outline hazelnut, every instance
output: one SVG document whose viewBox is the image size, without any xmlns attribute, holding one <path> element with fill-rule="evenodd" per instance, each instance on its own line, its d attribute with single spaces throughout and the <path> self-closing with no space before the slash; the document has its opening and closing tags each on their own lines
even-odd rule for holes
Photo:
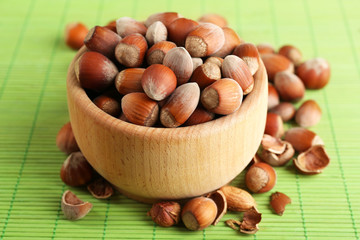
<svg viewBox="0 0 360 240">
<path fill-rule="evenodd" d="M 221 49 L 225 42 L 225 36 L 223 30 L 218 26 L 214 24 L 210 23 L 203 23 L 197 27 L 187 35 L 185 43 L 185 47 L 192 57 L 204 57 L 209 56 L 215 53 Z"/>
<path fill-rule="evenodd" d="M 146 126 L 153 126 L 157 122 L 159 113 L 159 107 L 156 101 L 149 98 L 145 93 L 138 92 L 134 92 L 125 95 L 122 99 L 121 103 L 122 111 L 127 119 L 132 123 L 139 125 Z"/>
<path fill-rule="evenodd" d="M 193 31 L 199 24 L 199 23 L 193 20 L 185 18 L 178 18 L 168 25 L 168 39 L 173 42 L 178 46 L 180 46 L 184 47 L 186 38 L 189 32 Z"/>
<path fill-rule="evenodd" d="M 131 34 L 123 38 L 117 45 L 115 49 L 115 56 L 118 62 L 123 65 L 127 67 L 140 67 L 142 64 L 148 47 L 146 39 L 142 36 L 142 35 L 134 33 L 136 34 Z"/>
<path fill-rule="evenodd" d="M 81 200 L 73 193 L 69 190 L 68 190 L 66 191 L 65 191 L 62 197 L 61 204 L 61 208 L 63 212 L 65 217 L 70 220 L 76 220 L 80 219 L 84 217 L 89 213 L 93 206 L 92 204 L 88 202 L 84 202 Z"/>
<path fill-rule="evenodd" d="M 282 102 L 272 108 L 268 109 L 270 110 L 268 111 L 279 115 L 283 121 L 284 122 L 290 121 L 295 115 L 296 111 L 295 107 L 292 103 L 286 102 Z"/>
<path fill-rule="evenodd" d="M 198 83 L 198 84 L 201 90 L 213 83 L 220 79 L 221 79 L 221 70 L 219 66 L 213 63 L 206 63 L 197 67 L 194 71 L 191 77 L 190 81 Z"/>
<path fill-rule="evenodd" d="M 69 154 L 73 152 L 76 152 L 80 150 L 77 143 L 72 130 L 71 124 L 69 121 L 68 123 L 64 124 L 60 130 L 59 131 L 56 138 L 56 146 L 63 152 L 67 154 Z"/>
<path fill-rule="evenodd" d="M 76 62 L 74 67 L 76 76 L 80 83 L 83 88 L 90 89 L 98 92 L 102 91 L 112 85 L 117 74 L 118 74 L 118 70 L 113 62 L 103 55 L 97 52 L 93 52 L 89 51 L 91 52 L 86 52 L 82 54 Z"/>
<path fill-rule="evenodd" d="M 223 187 L 219 189 L 222 191 L 226 198 L 227 202 L 227 206 L 229 211 L 238 211 L 242 212 L 247 210 L 256 205 L 255 199 L 253 198 L 251 194 L 244 190 L 233 186 L 223 186 Z"/>
<path fill-rule="evenodd" d="M 242 102 L 243 96 L 243 92 L 239 84 L 235 80 L 228 78 L 224 78 L 216 81 L 209 86 L 204 89 L 201 94 L 201 102 L 204 107 L 208 110 L 217 114 L 221 114 L 225 115 L 230 114 L 236 111 L 240 108 Z"/>
<path fill-rule="evenodd" d="M 115 56 L 114 52 L 115 48 L 120 41 L 121 41 L 121 37 L 117 34 L 111 30 L 105 27 L 97 26 L 95 26 L 89 31 L 85 39 L 84 38 L 84 43 L 89 50 L 92 51 L 98 52 L 110 59 L 115 60 Z"/>
<path fill-rule="evenodd" d="M 254 79 L 247 64 L 240 58 L 237 56 L 233 55 L 229 55 L 224 58 L 224 60 L 222 64 L 222 73 L 225 78 L 229 78 L 233 79 L 238 82 L 241 87 L 243 91 L 243 94 L 246 95 L 250 93 L 253 89 L 254 83 Z"/>
<path fill-rule="evenodd" d="M 88 32 L 88 30 L 86 26 L 82 23 L 78 22 L 73 22 L 75 23 L 70 23 L 66 25 L 65 32 L 65 43 L 71 48 L 75 50 L 76 50 L 80 49 L 83 45 L 84 44 L 84 40 Z"/>
<path fill-rule="evenodd" d="M 285 141 L 289 142 L 297 152 L 304 152 L 312 146 L 317 145 L 324 145 L 324 143 L 322 139 L 312 131 L 309 130 L 304 128 L 299 127 L 295 127 L 288 130 L 285 134 Z"/>
<path fill-rule="evenodd" d="M 315 145 L 310 148 L 306 151 L 298 155 L 297 159 L 294 159 L 294 164 L 295 166 L 301 173 L 310 175 L 311 174 L 318 174 L 322 172 L 327 166 L 330 162 L 330 159 L 328 155 L 325 150 L 324 146 L 320 145 Z"/>
<path fill-rule="evenodd" d="M 106 199 L 112 196 L 114 192 L 114 190 L 110 183 L 105 180 L 104 178 L 100 177 L 98 178 L 89 184 L 87 185 L 87 189 L 91 194 L 93 196 L 98 199 Z"/>
<path fill-rule="evenodd" d="M 305 87 L 301 80 L 294 74 L 293 73 L 284 71 L 284 72 L 277 72 L 274 78 L 274 85 L 281 99 L 281 100 L 285 101 L 296 102 L 303 98 L 305 94 Z"/>
<path fill-rule="evenodd" d="M 291 201 L 290 197 L 289 197 L 283 193 L 279 192 L 275 192 L 274 194 L 273 192 L 270 198 L 270 205 L 276 214 L 282 216 L 285 210 L 285 207 L 286 205 L 291 203 Z"/>
<path fill-rule="evenodd" d="M 284 129 L 283 122 L 280 116 L 274 113 L 268 112 L 267 115 L 265 129 L 264 133 L 270 135 L 274 137 L 281 138 L 284 133 Z"/>
<path fill-rule="evenodd" d="M 267 53 L 269 54 L 260 54 L 267 72 L 269 81 L 273 81 L 276 74 L 276 73 L 284 71 L 294 72 L 294 66 L 292 62 L 288 59 L 285 57 L 281 55 L 272 53 Z"/>
<path fill-rule="evenodd" d="M 151 15 L 146 19 L 144 23 L 146 27 L 148 27 L 153 23 L 157 21 L 160 21 L 167 27 L 174 21 L 177 19 L 182 17 L 181 15 L 176 12 L 159 12 L 161 13 L 156 13 Z"/>
<path fill-rule="evenodd" d="M 159 42 L 164 41 L 167 39 L 167 35 L 168 35 L 167 29 L 163 23 L 159 21 L 155 21 L 157 22 L 152 23 L 148 28 L 145 35 L 147 42 L 148 40 L 149 45 L 152 45 Z"/>
<path fill-rule="evenodd" d="M 236 32 L 231 28 L 227 27 L 223 27 L 222 29 L 224 33 L 225 41 L 223 45 L 218 51 L 211 55 L 211 56 L 218 57 L 222 57 L 222 58 L 232 53 L 236 46 L 238 46 L 242 41 Z"/>
<path fill-rule="evenodd" d="M 271 109 L 275 107 L 280 104 L 280 98 L 278 93 L 275 87 L 270 83 L 268 85 L 268 109 Z"/>
<path fill-rule="evenodd" d="M 273 46 L 269 43 L 261 43 L 255 46 L 257 47 L 259 53 L 262 55 L 264 54 L 275 53 L 275 50 Z"/>
<path fill-rule="evenodd" d="M 180 218 L 180 214 L 181 208 L 179 203 L 172 201 L 168 201 L 170 202 L 162 202 L 154 203 L 151 208 L 147 215 L 151 217 L 154 222 L 159 225 L 165 227 L 169 227 L 178 223 Z"/>
<path fill-rule="evenodd" d="M 202 58 L 192 57 L 193 67 L 193 72 L 194 72 L 196 68 L 203 64 L 203 62 Z"/>
<path fill-rule="evenodd" d="M 243 44 L 239 44 L 234 50 L 232 54 L 237 56 L 241 58 L 248 66 L 252 75 L 254 75 L 257 71 L 259 67 L 260 61 L 260 55 L 255 45 L 251 43 L 241 43 Z"/>
<path fill-rule="evenodd" d="M 246 174 L 245 179 L 246 186 L 247 186 L 249 190 L 255 193 L 261 193 L 269 191 L 275 186 L 276 182 L 276 172 L 269 164 L 261 162 L 253 165 L 249 168 Z"/>
<path fill-rule="evenodd" d="M 216 64 L 220 69 L 222 66 L 222 62 L 223 64 L 224 59 L 220 57 L 216 57 L 212 56 L 210 57 L 208 57 L 205 61 L 205 63 L 212 63 Z"/>
<path fill-rule="evenodd" d="M 279 54 L 284 56 L 290 60 L 292 62 L 293 62 L 295 66 L 300 64 L 300 63 L 302 59 L 302 54 L 300 50 L 294 46 L 290 45 L 285 45 L 281 47 L 278 52 Z"/>
<path fill-rule="evenodd" d="M 115 79 L 115 86 L 118 92 L 121 94 L 125 95 L 129 93 L 136 92 L 143 92 L 143 89 L 141 83 L 141 79 L 143 74 L 145 70 L 144 68 L 127 68 L 118 73 Z"/>
<path fill-rule="evenodd" d="M 86 184 L 91 181 L 91 180 L 93 176 L 93 170 L 91 166 L 81 152 L 72 152 L 67 158 L 64 162 L 61 168 L 60 175 L 61 178 L 64 183 L 70 186 L 81 186 Z"/>
<path fill-rule="evenodd" d="M 296 72 L 296 73 L 303 82 L 306 88 L 311 89 L 318 89 L 322 88 L 327 85 L 330 79 L 330 68 L 329 64 L 325 59 L 319 58 L 315 58 L 306 61 L 297 67 Z"/>
<path fill-rule="evenodd" d="M 144 91 L 148 97 L 154 100 L 159 101 L 163 100 L 169 96 L 175 89 L 177 84 L 177 79 L 174 72 L 170 68 L 160 64 L 154 64 L 150 66 L 143 72 L 141 80 L 141 84 Z"/>
<path fill-rule="evenodd" d="M 147 51 L 146 56 L 146 60 L 149 65 L 156 64 L 162 64 L 165 56 L 168 51 L 176 47 L 176 45 L 172 42 L 166 41 L 162 41 L 155 44 Z"/>
<path fill-rule="evenodd" d="M 212 199 L 205 197 L 198 197 L 192 199 L 185 204 L 182 210 L 181 215 L 182 220 L 187 229 L 194 230 L 202 230 L 211 225 L 214 221 L 216 217 L 217 213 L 217 207 L 215 203 Z"/>
<path fill-rule="evenodd" d="M 163 65 L 167 66 L 168 67 L 175 73 L 177 81 L 178 86 L 187 82 L 188 82 L 193 72 L 193 64 L 192 59 L 190 55 L 186 49 L 182 47 L 177 47 L 170 49 L 166 54 L 163 60 Z"/>
<path fill-rule="evenodd" d="M 215 116 L 215 114 L 206 110 L 203 108 L 198 106 L 188 119 L 184 124 L 186 126 L 190 126 L 195 125 L 213 120 Z"/>
<path fill-rule="evenodd" d="M 198 20 L 200 22 L 204 22 L 216 24 L 218 26 L 222 28 L 227 26 L 228 25 L 227 21 L 223 16 L 216 14 L 210 13 L 212 14 L 205 14 L 201 16 Z"/>
<path fill-rule="evenodd" d="M 115 96 L 117 95 L 113 92 L 107 92 L 97 97 L 93 100 L 94 104 L 102 110 L 112 116 L 117 117 L 121 114 L 120 96 Z"/>
<path fill-rule="evenodd" d="M 310 127 L 315 125 L 320 121 L 322 113 L 320 106 L 318 105 L 316 101 L 312 100 L 308 100 L 302 103 L 302 104 L 296 112 L 295 117 L 295 121 L 299 126 L 304 127 Z"/>
<path fill-rule="evenodd" d="M 146 26 L 142 23 L 136 20 L 129 17 L 120 17 L 122 18 L 117 19 L 115 23 L 116 27 L 116 31 L 121 38 L 122 36 L 122 38 L 132 34 L 138 33 L 144 36 L 145 36 L 147 30 Z"/>
<path fill-rule="evenodd" d="M 199 102 L 200 94 L 200 89 L 196 83 L 186 83 L 174 89 L 176 90 L 171 94 L 166 103 L 161 109 L 160 116 L 160 120 L 162 124 L 166 127 L 177 127 L 185 123 L 195 110 Z"/>
</svg>

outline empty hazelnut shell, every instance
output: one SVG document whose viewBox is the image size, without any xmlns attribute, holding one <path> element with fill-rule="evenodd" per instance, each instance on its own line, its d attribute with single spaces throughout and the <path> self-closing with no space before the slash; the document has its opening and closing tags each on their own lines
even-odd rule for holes
<svg viewBox="0 0 360 240">
<path fill-rule="evenodd" d="M 312 174 L 316 174 L 320 173 L 327 167 L 330 162 L 330 158 L 326 152 L 324 146 L 322 145 L 315 145 L 310 148 L 306 151 L 300 154 L 299 155 L 295 160 L 294 158 L 294 164 L 295 166 L 301 173 L 310 175 Z"/>
<path fill-rule="evenodd" d="M 63 194 L 61 202 L 61 208 L 63 212 L 65 217 L 70 220 L 76 220 L 80 219 L 84 217 L 89 213 L 92 208 L 92 204 L 88 202 L 84 202 L 81 200 L 73 193 L 69 190 L 68 190 Z"/>
</svg>

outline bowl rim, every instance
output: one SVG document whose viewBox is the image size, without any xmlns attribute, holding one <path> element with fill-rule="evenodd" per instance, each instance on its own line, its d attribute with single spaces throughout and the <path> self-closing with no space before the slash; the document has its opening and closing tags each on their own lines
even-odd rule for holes
<svg viewBox="0 0 360 240">
<path fill-rule="evenodd" d="M 90 99 L 85 91 L 81 86 L 75 74 L 74 67 L 75 63 L 80 56 L 88 50 L 84 45 L 76 54 L 73 58 L 68 68 L 66 85 L 67 87 L 67 95 L 71 94 L 78 106 L 87 110 L 87 112 L 91 118 L 95 119 L 95 122 L 102 125 L 110 130 L 115 128 L 121 130 L 123 134 L 131 136 L 158 138 L 170 133 L 178 139 L 187 138 L 189 135 L 189 131 L 201 132 L 201 138 L 216 131 L 220 131 L 240 121 L 245 121 L 251 109 L 259 105 L 260 98 L 256 96 L 261 93 L 262 84 L 267 83 L 267 76 L 265 68 L 260 58 L 259 68 L 254 77 L 254 87 L 251 93 L 246 96 L 238 110 L 230 115 L 222 116 L 212 121 L 190 126 L 181 126 L 176 128 L 154 127 L 150 127 L 138 125 L 121 120 L 106 113 L 96 106 Z M 203 131 L 204 127 L 206 129 L 211 129 L 211 131 Z"/>
</svg>

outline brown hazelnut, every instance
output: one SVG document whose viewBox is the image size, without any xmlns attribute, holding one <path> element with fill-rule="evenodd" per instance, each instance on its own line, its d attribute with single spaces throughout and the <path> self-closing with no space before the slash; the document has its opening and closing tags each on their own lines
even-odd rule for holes
<svg viewBox="0 0 360 240">
<path fill-rule="evenodd" d="M 215 203 L 212 199 L 205 197 L 198 197 L 192 199 L 186 203 L 182 210 L 181 216 L 183 222 L 188 229 L 193 230 L 202 230 L 211 225 L 214 221 L 216 217 L 217 213 L 217 207 Z"/>
<path fill-rule="evenodd" d="M 298 155 L 297 159 L 294 159 L 294 164 L 295 166 L 301 173 L 310 175 L 313 174 L 317 174 L 322 172 L 327 166 L 330 162 L 330 158 L 326 152 L 324 146 L 320 145 L 315 145 L 310 148 L 306 151 Z"/>
<path fill-rule="evenodd" d="M 112 116 L 116 117 L 120 115 L 121 113 L 121 105 L 119 100 L 120 98 L 120 96 L 117 97 L 113 92 L 107 92 L 97 97 L 93 100 L 94 104 L 102 110 Z"/>
<path fill-rule="evenodd" d="M 281 102 L 276 106 L 268 110 L 271 112 L 279 115 L 283 121 L 284 122 L 290 121 L 295 115 L 296 111 L 295 107 L 292 103 L 288 102 Z"/>
<path fill-rule="evenodd" d="M 247 186 L 249 190 L 255 193 L 261 193 L 269 191 L 275 186 L 276 182 L 276 172 L 269 164 L 261 162 L 255 164 L 250 167 L 246 174 L 245 179 L 246 186 Z"/>
<path fill-rule="evenodd" d="M 88 32 L 88 30 L 86 26 L 82 23 L 78 22 L 73 22 L 75 23 L 70 23 L 66 25 L 64 37 L 65 38 L 65 42 L 67 45 L 68 46 L 75 50 L 76 50 L 80 49 L 83 45 L 84 44 L 84 40 Z"/>
<path fill-rule="evenodd" d="M 296 112 L 295 117 L 295 121 L 299 126 L 304 127 L 310 127 L 315 125 L 320 121 L 322 113 L 320 106 L 318 105 L 316 101 L 312 100 L 308 100 L 302 103 L 302 104 Z"/>
<path fill-rule="evenodd" d="M 275 87 L 270 83 L 268 85 L 268 109 L 271 109 L 280 104 L 280 98 L 278 93 Z"/>
<path fill-rule="evenodd" d="M 309 89 L 318 89 L 322 88 L 327 85 L 330 79 L 330 68 L 329 64 L 325 59 L 319 58 L 315 58 L 306 61 L 297 67 L 296 72 L 296 73 L 299 77 L 304 83 L 305 87 Z"/>
<path fill-rule="evenodd" d="M 268 112 L 266 122 L 265 129 L 264 133 L 270 135 L 274 137 L 281 138 L 284 133 L 284 129 L 283 122 L 280 116 L 274 113 Z"/>
<path fill-rule="evenodd" d="M 151 208 L 147 215 L 151 217 L 154 222 L 159 225 L 165 227 L 169 227 L 178 223 L 180 218 L 180 214 L 181 208 L 179 203 L 172 201 L 168 201 L 170 202 L 162 202 L 154 203 Z"/>
<path fill-rule="evenodd" d="M 280 97 L 283 101 L 287 101 L 296 102 L 303 98 L 305 94 L 305 87 L 302 81 L 294 74 L 290 72 L 285 71 L 283 72 L 279 72 L 275 75 L 274 80 L 274 85 Z"/>
<path fill-rule="evenodd" d="M 290 60 L 290 61 L 294 63 L 295 66 L 299 64 L 301 64 L 300 63 L 302 59 L 302 54 L 300 50 L 294 46 L 290 45 L 285 45 L 281 47 L 278 52 L 279 54 L 284 56 Z"/>
<path fill-rule="evenodd" d="M 92 194 L 91 195 L 98 199 L 106 199 L 112 196 L 114 192 L 114 190 L 110 183 L 105 180 L 104 178 L 100 177 L 98 178 L 89 184 L 87 186 L 88 191 Z"/>
<path fill-rule="evenodd" d="M 71 154 L 70 153 L 79 151 L 79 148 L 75 138 L 72 130 L 71 123 L 69 122 L 65 124 L 62 127 L 59 131 L 56 138 L 56 146 L 63 152 L 67 154 Z"/>
<path fill-rule="evenodd" d="M 91 181 L 91 180 L 93 176 L 93 170 L 89 163 L 88 163 L 86 159 L 81 152 L 72 152 L 67 158 L 64 162 L 61 168 L 60 175 L 61 178 L 64 183 L 70 186 L 79 186 L 84 185 Z"/>
<path fill-rule="evenodd" d="M 283 193 L 279 192 L 276 192 L 272 194 L 270 198 L 270 205 L 276 214 L 282 216 L 285 210 L 285 207 L 286 205 L 291 203 L 291 201 L 290 197 L 289 197 Z"/>
<path fill-rule="evenodd" d="M 311 146 L 318 145 L 324 145 L 324 143 L 322 139 L 312 131 L 309 130 L 304 128 L 299 127 L 295 127 L 288 130 L 285 134 L 285 141 L 289 142 L 294 148 L 295 150 L 299 152 L 303 152 L 310 148 Z"/>
<path fill-rule="evenodd" d="M 63 212 L 65 217 L 70 220 L 76 220 L 80 219 L 84 217 L 89 213 L 93 206 L 92 204 L 88 202 L 84 202 L 81 200 L 73 193 L 69 190 L 68 190 L 63 194 L 61 202 L 61 208 Z"/>
</svg>

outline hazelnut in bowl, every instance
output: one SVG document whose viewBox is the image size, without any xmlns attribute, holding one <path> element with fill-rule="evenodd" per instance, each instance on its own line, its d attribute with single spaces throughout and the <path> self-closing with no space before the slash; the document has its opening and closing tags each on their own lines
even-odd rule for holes
<svg viewBox="0 0 360 240">
<path fill-rule="evenodd" d="M 202 124 L 172 128 L 142 126 L 123 121 L 104 112 L 93 103 L 86 93 L 76 76 L 74 67 L 77 60 L 87 49 L 83 46 L 74 58 L 68 70 L 67 81 L 67 90 L 68 108 L 74 135 L 83 154 L 94 169 L 112 184 L 123 194 L 133 199 L 144 202 L 153 202 L 163 199 L 180 199 L 189 198 L 205 194 L 219 188 L 228 183 L 238 175 L 248 164 L 257 150 L 264 132 L 267 108 L 267 93 L 268 89 L 266 71 L 261 61 L 258 71 L 255 73 L 253 90 L 246 96 L 238 110 L 233 113 Z"/>
</svg>

